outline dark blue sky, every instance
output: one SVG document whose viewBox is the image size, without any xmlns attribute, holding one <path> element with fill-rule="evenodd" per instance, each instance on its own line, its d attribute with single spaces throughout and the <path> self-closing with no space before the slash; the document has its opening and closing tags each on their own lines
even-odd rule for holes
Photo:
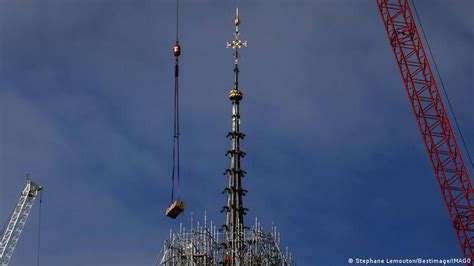
<svg viewBox="0 0 474 266">
<path fill-rule="evenodd" d="M 188 225 L 193 210 L 195 219 L 202 219 L 205 210 L 215 223 L 224 223 L 224 218 L 219 211 L 226 200 L 220 193 L 226 184 L 223 172 L 228 162 L 224 156 L 229 144 L 225 136 L 230 128 L 230 104 L 227 94 L 232 85 L 232 55 L 224 43 L 232 39 L 234 8 L 239 4 L 242 22 L 241 37 L 249 42 L 241 58 L 242 130 L 247 136 L 242 145 L 247 154 L 243 164 L 248 173 L 243 184 L 249 191 L 244 203 L 250 210 L 246 218 L 250 224 L 256 216 L 267 229 L 274 222 L 281 232 L 283 246 L 288 246 L 300 265 L 346 265 L 347 257 L 430 257 L 449 258 L 461 255 L 425 151 L 374 1 L 251 1 L 181 0 L 181 36 L 182 194 L 189 207 L 177 221 L 166 219 L 164 209 L 169 205 L 172 137 L 173 58 L 170 51 L 174 41 L 175 2 L 159 0 L 0 0 L 0 222 L 5 221 L 24 183 L 24 173 L 29 172 L 44 188 L 41 265 L 152 265 L 170 228 L 177 229 L 180 221 Z M 473 69 L 474 1 L 426 1 L 419 0 L 417 5 L 469 147 L 474 150 Z M 36 265 L 37 204 L 17 246 L 12 265 Z"/>
</svg>

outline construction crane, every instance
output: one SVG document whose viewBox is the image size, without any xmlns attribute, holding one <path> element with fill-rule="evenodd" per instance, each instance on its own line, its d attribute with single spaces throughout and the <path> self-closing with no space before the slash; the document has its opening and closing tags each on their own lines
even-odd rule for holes
<svg viewBox="0 0 474 266">
<path fill-rule="evenodd" d="M 375 0 L 385 28 L 393 52 L 421 134 L 444 201 L 459 244 L 465 258 L 474 259 L 474 213 L 473 204 L 474 196 L 473 189 L 449 120 L 433 74 L 419 34 L 411 8 L 408 0 Z"/>
<path fill-rule="evenodd" d="M 0 266 L 7 266 L 9 263 L 14 252 L 15 248 L 32 208 L 38 193 L 42 190 L 42 186 L 35 183 L 28 178 L 26 184 L 6 224 L 1 233 L 0 252 Z"/>
</svg>

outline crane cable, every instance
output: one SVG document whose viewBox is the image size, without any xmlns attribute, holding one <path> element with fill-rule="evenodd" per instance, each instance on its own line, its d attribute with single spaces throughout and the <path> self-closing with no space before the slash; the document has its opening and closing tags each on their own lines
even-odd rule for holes
<svg viewBox="0 0 474 266">
<path fill-rule="evenodd" d="M 450 100 L 442 78 L 439 71 L 437 63 L 434 56 L 433 55 L 430 45 L 422 24 L 421 20 L 414 2 L 416 1 L 411 0 L 411 3 L 415 12 L 416 17 L 420 26 L 425 42 L 427 45 L 428 51 L 435 67 L 436 72 L 439 80 L 440 80 L 441 87 L 443 91 L 447 101 L 450 112 L 453 118 L 459 135 L 462 143 L 465 150 L 472 169 L 474 170 L 474 164 L 460 127 L 456 116 Z"/>
<path fill-rule="evenodd" d="M 39 203 L 38 222 L 38 231 L 37 256 L 37 266 L 41 265 L 40 264 L 40 257 L 41 239 L 41 219 L 42 207 L 42 203 L 43 193 L 41 189 L 40 192 Z"/>
<path fill-rule="evenodd" d="M 179 44 L 178 33 L 179 25 L 178 21 L 179 7 L 179 0 L 176 0 L 176 40 L 175 44 L 173 48 L 173 54 L 175 58 L 174 79 L 175 77 L 174 96 L 174 120 L 173 153 L 172 181 L 171 202 L 173 202 L 175 197 L 174 198 L 175 189 L 177 195 L 177 199 L 180 199 L 180 171 L 179 138 L 180 134 L 179 123 L 179 57 L 181 52 L 181 48 Z M 176 184 L 176 189 L 175 188 Z"/>
</svg>

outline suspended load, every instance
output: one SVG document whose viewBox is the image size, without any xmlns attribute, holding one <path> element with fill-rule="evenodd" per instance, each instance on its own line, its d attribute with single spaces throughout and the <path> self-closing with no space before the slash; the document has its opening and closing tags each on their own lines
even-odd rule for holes
<svg viewBox="0 0 474 266">
<path fill-rule="evenodd" d="M 180 171 L 179 138 L 180 134 L 179 125 L 179 63 L 179 57 L 181 53 L 181 48 L 179 44 L 178 35 L 178 20 L 179 0 L 177 0 L 177 4 L 176 37 L 176 42 L 173 48 L 173 54 L 175 58 L 175 71 L 174 75 L 175 79 L 174 96 L 174 126 L 173 149 L 173 155 L 172 180 L 171 205 L 166 209 L 165 215 L 173 219 L 174 219 L 185 210 L 185 204 L 180 198 Z M 176 192 L 176 198 L 174 197 Z"/>
<path fill-rule="evenodd" d="M 171 218 L 174 219 L 181 213 L 183 212 L 185 208 L 185 204 L 183 201 L 179 200 L 175 200 L 166 211 L 166 215 Z"/>
</svg>

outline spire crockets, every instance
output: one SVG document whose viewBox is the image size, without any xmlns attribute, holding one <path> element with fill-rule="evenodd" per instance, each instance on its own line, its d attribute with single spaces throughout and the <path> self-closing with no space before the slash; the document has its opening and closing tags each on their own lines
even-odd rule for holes
<svg viewBox="0 0 474 266">
<path fill-rule="evenodd" d="M 243 237 L 244 227 L 244 219 L 247 209 L 243 207 L 243 197 L 247 191 L 243 189 L 241 179 L 247 173 L 241 169 L 241 159 L 246 155 L 240 148 L 240 140 L 244 138 L 244 134 L 240 132 L 240 118 L 239 105 L 243 95 L 239 88 L 239 49 L 247 46 L 247 42 L 239 39 L 239 30 L 240 20 L 237 8 L 234 22 L 235 26 L 234 39 L 231 43 L 227 42 L 227 48 L 232 48 L 234 51 L 234 88 L 230 90 L 229 97 L 232 103 L 232 130 L 227 135 L 231 140 L 231 148 L 226 154 L 230 160 L 230 166 L 224 173 L 228 178 L 228 185 L 223 192 L 227 194 L 227 205 L 223 207 L 223 212 L 226 212 L 226 222 L 224 226 L 225 234 L 224 245 L 225 249 L 223 261 L 225 265 L 238 265 L 240 254 L 244 247 Z"/>
</svg>

